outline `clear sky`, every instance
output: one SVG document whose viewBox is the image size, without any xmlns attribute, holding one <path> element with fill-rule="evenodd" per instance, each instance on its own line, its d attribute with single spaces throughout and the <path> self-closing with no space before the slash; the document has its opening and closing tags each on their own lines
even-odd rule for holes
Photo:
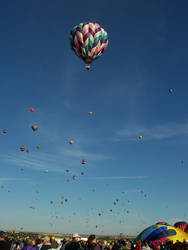
<svg viewBox="0 0 188 250">
<path fill-rule="evenodd" d="M 188 76 L 187 71 L 188 45 L 188 2 L 184 0 L 119 0 L 115 1 L 109 0 L 84 1 L 46 0 L 9 0 L 1 2 L 0 9 L 0 65 L 0 170 L 0 186 L 1 204 L 0 229 L 21 229 L 35 231 L 73 233 L 136 234 L 146 227 L 161 220 L 172 224 L 180 220 L 188 220 L 187 178 L 188 174 Z M 85 70 L 85 64 L 70 50 L 69 35 L 74 26 L 87 21 L 99 23 L 108 32 L 109 46 L 102 56 L 91 65 L 90 71 Z M 30 127 L 38 123 L 39 129 L 34 133 Z M 20 151 L 20 146 L 24 146 L 30 153 Z M 9 131 L 5 136 L 2 132 L 3 128 Z M 64 199 L 69 199 L 62 206 L 61 202 Z M 74 140 L 74 144 L 70 145 L 68 140 Z M 31 107 L 35 109 L 34 113 L 29 112 Z M 84 158 L 86 165 L 80 164 Z M 77 179 L 73 180 L 72 175 L 76 175 Z M 143 140 L 139 140 L 138 136 L 143 136 Z M 87 115 L 92 110 L 93 116 Z M 46 168 L 49 173 L 43 173 Z M 173 93 L 168 92 L 172 87 Z M 35 148 L 40 144 L 40 149 Z M 67 174 L 66 169 L 71 170 Z"/>
</svg>

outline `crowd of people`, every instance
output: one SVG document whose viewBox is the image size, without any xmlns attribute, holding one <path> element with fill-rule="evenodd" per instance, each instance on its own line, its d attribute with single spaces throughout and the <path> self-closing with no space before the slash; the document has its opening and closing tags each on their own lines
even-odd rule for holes
<svg viewBox="0 0 188 250">
<path fill-rule="evenodd" d="M 59 250 L 126 250 L 124 249 L 131 250 L 188 250 L 188 242 L 184 241 L 183 243 L 177 241 L 174 245 L 172 241 L 168 241 L 163 243 L 159 242 L 154 245 L 150 242 L 142 241 L 144 242 L 136 242 L 128 240 L 121 240 L 115 241 L 109 240 L 107 241 L 97 240 L 95 235 L 93 234 L 88 237 L 87 241 L 81 239 L 81 237 L 76 233 L 72 235 L 72 239 L 68 238 L 60 239 L 53 237 L 47 237 L 49 236 L 42 237 L 38 236 L 35 240 L 30 238 L 22 239 L 24 238 L 11 239 L 6 237 L 6 233 L 4 231 L 0 231 L 0 250 Z"/>
</svg>

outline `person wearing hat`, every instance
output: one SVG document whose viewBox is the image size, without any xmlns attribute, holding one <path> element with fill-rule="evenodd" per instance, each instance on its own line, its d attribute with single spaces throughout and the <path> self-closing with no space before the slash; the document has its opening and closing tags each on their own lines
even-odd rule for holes
<svg viewBox="0 0 188 250">
<path fill-rule="evenodd" d="M 50 242 L 50 238 L 48 236 L 44 236 L 46 237 L 42 238 L 43 243 L 40 249 L 41 250 L 46 250 L 51 248 Z"/>
<path fill-rule="evenodd" d="M 6 250 L 10 250 L 11 248 L 11 242 L 10 242 L 6 239 L 5 232 L 4 231 L 0 231 L 0 249 Z"/>
<path fill-rule="evenodd" d="M 81 245 L 79 241 L 79 237 L 81 237 L 76 233 L 74 233 L 72 237 L 72 241 L 71 241 L 65 246 L 65 250 L 83 250 L 83 247 Z"/>
</svg>

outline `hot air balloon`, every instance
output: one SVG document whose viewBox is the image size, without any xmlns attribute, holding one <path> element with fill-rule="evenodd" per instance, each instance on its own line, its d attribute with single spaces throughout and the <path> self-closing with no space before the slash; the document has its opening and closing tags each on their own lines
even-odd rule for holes
<svg viewBox="0 0 188 250">
<path fill-rule="evenodd" d="M 86 69 L 90 69 L 90 64 L 91 64 L 93 60 L 97 59 L 106 50 L 108 43 L 108 37 L 107 33 L 99 24 L 86 22 L 87 23 L 81 23 L 73 28 L 73 29 L 70 34 L 70 42 L 72 50 L 74 51 L 76 55 L 84 61 L 87 65 L 86 64 Z"/>
<path fill-rule="evenodd" d="M 169 89 L 169 93 L 172 94 L 173 93 L 173 89 Z"/>
<path fill-rule="evenodd" d="M 93 112 L 88 112 L 89 115 L 92 116 Z"/>
<path fill-rule="evenodd" d="M 29 153 L 30 152 L 27 148 L 26 152 Z"/>
<path fill-rule="evenodd" d="M 34 132 L 38 130 L 38 125 L 34 124 L 33 126 L 32 124 L 32 129 Z"/>
<path fill-rule="evenodd" d="M 7 129 L 4 129 L 3 132 L 3 134 L 7 134 Z"/>
<path fill-rule="evenodd" d="M 48 172 L 47 168 L 45 171 L 44 169 L 44 173 L 48 173 Z"/>
<path fill-rule="evenodd" d="M 30 112 L 34 112 L 34 108 L 30 108 Z"/>
<path fill-rule="evenodd" d="M 39 193 L 39 190 L 37 188 L 36 193 Z"/>
<path fill-rule="evenodd" d="M 139 136 L 139 139 L 142 140 L 143 138 L 143 136 Z"/>
<path fill-rule="evenodd" d="M 35 146 L 38 148 L 36 149 L 40 149 L 40 145 Z"/>
<path fill-rule="evenodd" d="M 51 201 L 50 200 L 50 204 L 53 204 L 55 202 Z"/>
<path fill-rule="evenodd" d="M 67 174 L 70 170 L 68 169 L 66 169 Z"/>
<path fill-rule="evenodd" d="M 74 142 L 75 141 L 71 140 L 70 139 L 69 144 L 73 144 Z"/>
<path fill-rule="evenodd" d="M 61 201 L 62 206 L 64 203 L 64 201 Z"/>
<path fill-rule="evenodd" d="M 84 172 L 81 172 L 81 175 L 84 175 Z"/>
<path fill-rule="evenodd" d="M 188 224 L 184 221 L 179 221 L 178 223 L 177 221 L 174 225 L 174 227 L 179 228 L 184 231 L 185 231 L 186 228 Z"/>
<path fill-rule="evenodd" d="M 156 224 L 147 228 L 138 235 L 135 241 L 145 241 L 143 240 L 149 241 L 154 243 L 158 241 L 163 242 L 167 240 L 172 240 L 174 244 L 178 239 L 178 241 L 183 242 L 184 240 L 188 240 L 188 234 L 184 232 L 180 229 L 172 226 L 166 225 Z"/>
<path fill-rule="evenodd" d="M 65 199 L 65 202 L 68 202 L 68 199 Z"/>
<path fill-rule="evenodd" d="M 21 146 L 20 149 L 22 152 L 26 149 L 25 148 L 24 146 Z"/>
<path fill-rule="evenodd" d="M 74 180 L 76 180 L 76 176 L 74 174 L 73 179 Z"/>
<path fill-rule="evenodd" d="M 84 160 L 82 160 L 82 164 L 86 164 L 86 161 Z"/>
<path fill-rule="evenodd" d="M 24 171 L 24 168 L 19 169 L 22 171 Z"/>
</svg>

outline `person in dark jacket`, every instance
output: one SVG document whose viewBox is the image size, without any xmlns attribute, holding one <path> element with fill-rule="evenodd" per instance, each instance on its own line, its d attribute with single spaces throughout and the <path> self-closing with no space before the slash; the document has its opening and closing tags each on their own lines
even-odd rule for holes
<svg viewBox="0 0 188 250">
<path fill-rule="evenodd" d="M 72 241 L 71 241 L 65 246 L 65 250 L 83 250 L 83 249 L 80 243 L 79 242 L 79 235 L 77 234 L 73 234 Z"/>
<path fill-rule="evenodd" d="M 92 236 L 91 234 L 88 238 L 88 241 L 86 247 L 85 245 L 85 250 L 100 250 L 101 249 L 99 245 L 97 245 L 96 240 L 96 238 L 94 234 Z"/>
<path fill-rule="evenodd" d="M 5 232 L 4 231 L 0 231 L 0 249 L 6 250 L 10 250 L 11 248 L 11 243 L 7 238 L 6 240 Z"/>
</svg>

